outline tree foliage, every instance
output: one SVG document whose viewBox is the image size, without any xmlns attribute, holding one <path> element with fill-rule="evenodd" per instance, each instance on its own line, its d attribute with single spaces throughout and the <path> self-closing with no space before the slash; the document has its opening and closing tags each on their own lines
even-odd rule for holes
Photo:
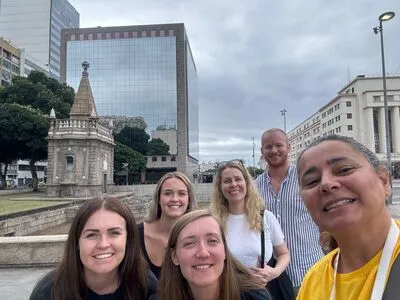
<svg viewBox="0 0 400 300">
<path fill-rule="evenodd" d="M 1 130 L 0 141 L 0 161 L 7 164 L 20 158 L 23 159 L 29 159 L 33 165 L 33 182 L 37 181 L 37 174 L 35 179 L 36 171 L 34 165 L 35 161 L 46 159 L 47 155 L 47 143 L 46 139 L 48 132 L 48 127 L 49 123 L 47 118 L 38 110 L 25 106 L 14 103 L 11 103 L 0 104 L 0 126 Z M 5 174 L 1 176 L 5 178 Z"/>
<path fill-rule="evenodd" d="M 166 144 L 162 139 L 156 138 L 150 141 L 148 145 L 148 150 L 147 155 L 168 155 L 169 153 L 169 145 Z"/>
<path fill-rule="evenodd" d="M 71 106 L 74 100 L 74 89 L 55 80 L 38 71 L 32 71 L 27 78 L 23 77 L 14 77 L 11 85 L 0 89 L 0 103 L 10 105 L 19 103 L 20 107 L 12 106 L 8 107 L 10 115 L 9 115 L 7 128 L 15 128 L 15 131 L 9 129 L 7 132 L 10 136 L 2 136 L 3 140 L 8 139 L 8 141 L 2 146 L 14 150 L 12 155 L 13 159 L 26 159 L 30 160 L 31 169 L 33 181 L 32 184 L 34 190 L 37 190 L 37 177 L 35 167 L 35 161 L 47 159 L 47 143 L 46 139 L 48 131 L 48 123 L 45 117 L 54 108 L 57 118 L 67 118 L 69 114 Z M 6 163 L 11 157 L 4 155 L 8 152 L 3 150 L 4 153 L 0 156 L 0 162 Z M 23 110 L 21 106 L 25 106 L 26 110 Z M 18 143 L 18 147 L 15 147 L 15 143 Z M 2 127 L 2 134 L 4 131 L 4 127 Z M 31 117 L 27 116 L 31 113 Z M 35 109 L 29 109 L 30 107 Z"/>
<path fill-rule="evenodd" d="M 146 132 L 144 129 L 142 129 L 134 127 L 126 126 L 119 133 L 115 135 L 114 139 L 118 142 L 125 145 L 142 154 L 142 155 L 146 155 L 148 151 L 148 142 L 150 138 L 150 137 Z"/>
<path fill-rule="evenodd" d="M 114 150 L 114 171 L 118 171 L 122 169 L 122 163 L 128 163 L 128 169 L 130 173 L 137 172 L 141 170 L 146 168 L 146 160 L 144 156 L 138 152 L 129 147 L 118 142 L 117 141 Z"/>
</svg>

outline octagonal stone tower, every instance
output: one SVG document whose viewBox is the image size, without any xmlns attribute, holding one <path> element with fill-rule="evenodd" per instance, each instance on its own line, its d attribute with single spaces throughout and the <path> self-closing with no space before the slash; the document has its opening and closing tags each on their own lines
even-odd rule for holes
<svg viewBox="0 0 400 300">
<path fill-rule="evenodd" d="M 114 141 L 112 134 L 112 128 L 102 125 L 98 122 L 98 118 L 87 71 L 89 67 L 89 63 L 83 61 L 82 65 L 83 69 L 81 81 L 70 112 L 70 119 L 56 119 L 53 109 L 50 115 L 51 119 L 51 123 L 48 135 L 48 147 L 47 192 L 47 197 L 68 197 L 75 198 L 99 196 L 103 193 L 108 193 L 112 187 L 113 181 Z"/>
</svg>

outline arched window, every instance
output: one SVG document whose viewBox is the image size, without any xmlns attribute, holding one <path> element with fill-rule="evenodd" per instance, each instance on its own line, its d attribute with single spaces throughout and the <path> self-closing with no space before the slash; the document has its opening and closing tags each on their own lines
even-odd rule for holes
<svg viewBox="0 0 400 300">
<path fill-rule="evenodd" d="M 73 169 L 74 161 L 73 157 L 71 156 L 67 156 L 66 159 L 66 168 L 67 170 L 71 170 Z"/>
</svg>

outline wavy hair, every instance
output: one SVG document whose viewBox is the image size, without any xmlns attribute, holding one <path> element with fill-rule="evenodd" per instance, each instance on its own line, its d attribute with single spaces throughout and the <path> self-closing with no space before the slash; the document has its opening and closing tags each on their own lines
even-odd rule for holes
<svg viewBox="0 0 400 300">
<path fill-rule="evenodd" d="M 201 218 L 208 217 L 212 217 L 218 224 L 225 251 L 226 256 L 222 273 L 220 277 L 220 290 L 218 299 L 225 300 L 240 300 L 240 293 L 252 289 L 257 289 L 264 288 L 250 273 L 246 267 L 233 258 L 228 249 L 222 224 L 218 217 L 214 217 L 209 210 L 196 210 L 180 217 L 172 229 L 169 239 L 167 248 L 163 262 L 163 266 L 159 283 L 158 295 L 158 299 L 163 300 L 183 300 L 194 299 L 188 283 L 182 274 L 180 267 L 175 265 L 172 260 L 173 253 L 176 249 L 177 241 L 180 233 L 187 225 Z"/>
<path fill-rule="evenodd" d="M 194 192 L 194 188 L 191 182 L 188 177 L 184 174 L 180 172 L 174 171 L 176 172 L 170 172 L 166 174 L 158 181 L 153 197 L 150 207 L 146 222 L 150 223 L 160 218 L 162 212 L 160 204 L 159 205 L 161 190 L 163 185 L 166 180 L 172 178 L 176 178 L 180 180 L 184 183 L 187 188 L 189 199 L 188 206 L 186 212 L 189 212 L 196 208 L 196 201 Z"/>
<path fill-rule="evenodd" d="M 134 216 L 129 208 L 118 199 L 114 197 L 106 197 L 102 198 L 97 198 L 86 201 L 77 212 L 72 222 L 65 246 L 63 258 L 59 267 L 55 271 L 54 276 L 54 283 L 52 299 L 57 300 L 84 300 L 88 288 L 85 282 L 83 268 L 79 253 L 79 240 L 85 225 L 90 217 L 96 212 L 102 209 L 116 213 L 123 217 L 126 223 L 127 238 L 125 256 L 119 266 L 119 277 L 125 299 L 132 300 L 145 299 L 148 285 L 148 267 L 141 254 L 138 233 Z"/>
<path fill-rule="evenodd" d="M 242 164 L 235 161 L 228 162 L 218 169 L 213 181 L 213 190 L 211 202 L 211 212 L 220 218 L 225 226 L 229 211 L 229 203 L 222 193 L 221 184 L 221 175 L 224 170 L 228 168 L 237 168 L 242 174 L 246 184 L 247 192 L 245 196 L 245 212 L 249 225 L 252 230 L 261 231 L 261 218 L 260 213 L 261 209 L 265 209 L 263 202 L 255 186 L 252 178 L 247 169 Z"/>
<path fill-rule="evenodd" d="M 305 152 L 309 150 L 309 149 L 327 141 L 337 141 L 342 142 L 350 146 L 354 150 L 360 154 L 366 159 L 373 169 L 377 172 L 381 170 L 387 170 L 386 166 L 382 163 L 374 153 L 365 146 L 355 140 L 351 137 L 344 136 L 338 135 L 333 134 L 322 137 L 314 141 L 303 150 L 300 154 L 297 159 L 296 169 L 298 177 L 299 185 L 301 189 L 300 170 L 300 162 Z M 326 231 L 320 232 L 320 244 L 325 254 L 337 248 L 338 246 L 337 242 L 331 234 Z"/>
</svg>

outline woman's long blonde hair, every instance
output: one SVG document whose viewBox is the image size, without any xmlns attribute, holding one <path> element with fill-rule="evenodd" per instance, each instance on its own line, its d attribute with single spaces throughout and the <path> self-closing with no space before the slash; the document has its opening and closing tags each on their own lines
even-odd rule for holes
<svg viewBox="0 0 400 300">
<path fill-rule="evenodd" d="M 237 161 L 231 161 L 233 162 L 228 162 L 218 169 L 213 181 L 213 193 L 211 201 L 211 209 L 212 213 L 220 218 L 225 226 L 229 211 L 229 204 L 227 200 L 224 196 L 222 192 L 221 185 L 221 174 L 225 169 L 230 168 L 235 168 L 239 170 L 242 174 L 246 183 L 247 191 L 245 198 L 245 203 L 244 207 L 247 220 L 251 229 L 259 231 L 261 230 L 261 220 L 260 211 L 265 208 L 262 200 L 254 184 L 252 177 L 242 163 L 238 163 Z"/>
<path fill-rule="evenodd" d="M 173 251 L 176 251 L 177 240 L 182 230 L 189 224 L 201 218 L 207 217 L 211 217 L 218 222 L 226 256 L 224 263 L 224 268 L 220 277 L 220 290 L 218 299 L 223 300 L 240 300 L 240 293 L 252 289 L 257 289 L 264 288 L 254 276 L 250 274 L 247 268 L 233 258 L 228 249 L 226 240 L 222 224 L 218 217 L 213 216 L 209 210 L 197 210 L 188 213 L 180 217 L 173 227 L 170 235 L 166 252 L 164 257 L 158 291 L 158 299 L 163 300 L 185 300 L 194 299 L 191 290 L 187 281 L 183 276 L 179 266 L 175 265 L 172 260 Z"/>
</svg>

